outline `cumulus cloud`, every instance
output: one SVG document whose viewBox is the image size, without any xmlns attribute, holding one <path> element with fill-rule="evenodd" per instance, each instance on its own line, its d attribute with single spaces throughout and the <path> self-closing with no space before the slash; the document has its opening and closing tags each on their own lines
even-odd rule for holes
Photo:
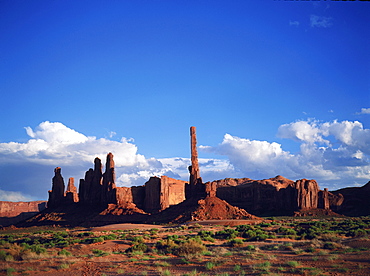
<svg viewBox="0 0 370 276">
<path fill-rule="evenodd" d="M 308 121 L 298 121 L 293 123 L 281 125 L 278 129 L 278 136 L 281 138 L 285 138 L 294 140 L 300 142 L 314 143 L 317 142 L 325 143 L 329 142 L 325 140 L 321 137 L 320 131 L 317 127 L 317 122 L 313 120 Z"/>
<path fill-rule="evenodd" d="M 291 179 L 310 178 L 318 180 L 319 184 L 331 188 L 343 187 L 356 183 L 366 183 L 370 178 L 370 129 L 366 129 L 359 121 L 340 121 L 322 122 L 311 119 L 282 124 L 277 130 L 278 137 L 300 142 L 299 152 L 288 152 L 281 143 L 253 140 L 225 134 L 221 143 L 216 146 L 199 146 L 201 156 L 202 151 L 218 155 L 218 158 L 199 158 L 202 179 L 207 181 L 229 177 L 247 177 L 257 179 L 269 178 L 279 174 Z M 134 144 L 134 140 L 123 137 L 118 141 L 87 136 L 60 123 L 45 121 L 35 128 L 26 127 L 29 140 L 23 143 L 10 142 L 0 144 L 0 200 L 23 201 L 31 199 L 47 199 L 47 192 L 51 187 L 51 179 L 54 175 L 53 169 L 58 166 L 62 167 L 62 173 L 65 179 L 73 176 L 78 184 L 78 179 L 83 178 L 86 171 L 93 166 L 94 157 L 99 157 L 104 164 L 107 153 L 113 152 L 116 166 L 116 186 L 143 185 L 150 177 L 165 175 L 178 179 L 187 180 L 189 176 L 188 167 L 191 163 L 190 158 L 177 157 L 161 158 L 147 158 L 138 152 L 138 147 Z"/>
<path fill-rule="evenodd" d="M 365 129 L 359 121 L 344 121 L 320 122 L 312 119 L 305 121 L 299 121 L 281 125 L 278 130 L 278 137 L 293 140 L 300 143 L 300 152 L 293 153 L 284 150 L 281 144 L 274 142 L 251 140 L 226 134 L 222 142 L 216 146 L 201 146 L 200 149 L 227 157 L 234 172 L 252 178 L 263 178 L 270 177 L 280 174 L 292 179 L 305 178 L 314 178 L 324 185 L 335 187 L 341 187 L 350 185 L 356 182 L 366 183 L 370 178 L 370 164 L 369 160 L 370 150 L 370 129 Z"/>
<path fill-rule="evenodd" d="M 360 112 L 356 113 L 359 114 L 370 114 L 370 108 L 362 108 Z"/>
<path fill-rule="evenodd" d="M 75 177 L 77 180 L 84 177 L 85 171 L 92 167 L 94 158 L 99 157 L 104 164 L 107 153 L 113 152 L 116 168 L 117 186 L 123 186 L 142 185 L 152 176 L 166 175 L 187 178 L 187 168 L 189 160 L 174 161 L 169 159 L 158 160 L 154 158 L 148 158 L 138 153 L 138 149 L 131 138 L 122 137 L 120 141 L 115 141 L 104 138 L 98 138 L 91 136 L 87 136 L 60 123 L 47 121 L 40 123 L 34 130 L 30 127 L 25 128 L 30 140 L 24 143 L 11 142 L 7 143 L 0 143 L 0 173 L 5 176 L 0 179 L 0 189 L 6 190 L 10 185 L 13 189 L 25 191 L 35 197 L 46 199 L 47 191 L 51 186 L 51 179 L 53 175 L 53 167 L 62 167 L 63 178 Z M 9 198 L 15 198 L 13 193 L 9 192 Z"/>
<path fill-rule="evenodd" d="M 33 200 L 32 197 L 25 195 L 24 195 L 20 192 L 8 191 L 0 190 L 0 201 L 12 201 L 14 202 L 25 201 L 25 202 Z"/>
<path fill-rule="evenodd" d="M 329 17 L 315 15 L 311 15 L 310 18 L 310 25 L 311 27 L 326 28 L 331 27 L 333 24 L 333 18 Z"/>
</svg>

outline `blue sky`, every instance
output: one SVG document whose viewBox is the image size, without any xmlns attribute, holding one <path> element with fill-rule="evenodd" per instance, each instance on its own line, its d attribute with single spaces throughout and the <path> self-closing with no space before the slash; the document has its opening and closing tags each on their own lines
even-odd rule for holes
<svg viewBox="0 0 370 276">
<path fill-rule="evenodd" d="M 316 179 L 321 187 L 335 188 L 365 184 L 370 178 L 370 39 L 368 33 L 370 5 L 366 2 L 290 1 L 16 1 L 0 1 L 0 122 L 0 200 L 15 200 L 46 199 L 54 168 L 61 165 L 64 178 L 75 177 L 76 182 L 92 164 L 95 156 L 105 159 L 106 152 L 112 151 L 116 158 L 119 185 L 142 185 L 150 176 L 163 174 L 187 180 L 186 167 L 189 163 L 189 126 L 197 126 L 201 174 L 206 181 L 227 177 L 269 178 L 279 174 L 294 180 L 302 178 Z"/>
</svg>

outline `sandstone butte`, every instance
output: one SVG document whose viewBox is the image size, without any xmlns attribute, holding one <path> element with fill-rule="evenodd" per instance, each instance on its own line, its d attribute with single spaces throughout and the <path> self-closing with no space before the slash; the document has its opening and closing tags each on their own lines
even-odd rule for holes
<svg viewBox="0 0 370 276">
<path fill-rule="evenodd" d="M 94 167 L 86 171 L 84 179 L 80 179 L 78 191 L 75 186 L 73 178 L 69 178 L 66 189 L 60 167 L 55 168 L 47 207 L 44 211 L 40 204 L 27 210 L 22 207 L 25 212 L 41 212 L 22 225 L 48 224 L 81 225 L 101 225 L 122 222 L 142 222 L 151 223 L 155 222 L 178 223 L 200 220 L 245 219 L 258 219 L 258 216 L 286 215 L 307 216 L 348 214 L 349 215 L 365 215 L 370 214 L 370 207 L 368 201 L 370 190 L 370 182 L 361 188 L 348 188 L 330 192 L 326 189 L 320 190 L 316 181 L 304 179 L 293 181 L 279 175 L 273 178 L 261 180 L 254 180 L 247 178 L 230 178 L 204 183 L 200 175 L 196 142 L 196 128 L 191 126 L 190 131 L 191 157 L 191 166 L 189 166 L 189 182 L 174 179 L 166 176 L 152 177 L 142 186 L 124 187 L 116 187 L 115 180 L 114 157 L 112 153 L 107 154 L 104 174 L 100 158 L 95 158 Z M 7 209 L 6 204 L 0 204 L 0 214 L 4 215 Z"/>
</svg>

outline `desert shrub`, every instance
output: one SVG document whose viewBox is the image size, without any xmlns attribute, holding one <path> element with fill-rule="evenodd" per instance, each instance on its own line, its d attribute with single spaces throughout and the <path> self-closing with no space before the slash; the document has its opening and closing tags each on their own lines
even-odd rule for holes
<svg viewBox="0 0 370 276">
<path fill-rule="evenodd" d="M 346 235 L 346 236 L 355 237 L 364 237 L 368 235 L 368 234 L 365 230 L 361 229 L 352 229 L 354 230 L 349 230 L 347 234 Z"/>
<path fill-rule="evenodd" d="M 175 249 L 177 248 L 177 244 L 172 240 L 165 239 L 167 240 L 162 240 L 157 242 L 155 246 L 159 253 L 165 254 L 169 254 L 174 253 Z"/>
<path fill-rule="evenodd" d="M 94 235 L 94 233 L 92 232 L 82 232 L 84 233 L 80 233 L 76 236 L 81 237 L 89 237 Z"/>
<path fill-rule="evenodd" d="M 204 251 L 206 250 L 206 247 L 200 242 L 193 239 L 192 239 L 180 244 L 175 251 L 175 253 L 176 255 L 188 258 L 195 257 L 193 256 L 199 255 Z"/>
<path fill-rule="evenodd" d="M 287 237 L 291 238 L 295 238 L 297 235 L 297 231 L 292 228 L 282 227 L 282 226 L 277 229 L 277 232 Z"/>
<path fill-rule="evenodd" d="M 92 252 L 96 257 L 100 257 L 109 255 L 109 253 L 99 249 L 93 249 Z"/>
<path fill-rule="evenodd" d="M 238 225 L 235 227 L 236 231 L 240 232 L 244 232 L 250 230 L 254 230 L 255 228 L 254 226 L 250 225 Z"/>
<path fill-rule="evenodd" d="M 142 252 L 146 252 L 148 249 L 147 245 L 144 243 L 136 243 L 134 244 L 129 248 L 125 251 L 128 253 L 132 252 L 136 252 L 140 251 Z"/>
<path fill-rule="evenodd" d="M 237 264 L 233 267 L 233 271 L 237 272 L 241 270 L 242 269 L 241 265 Z"/>
<path fill-rule="evenodd" d="M 270 227 L 271 225 L 271 223 L 269 223 L 263 222 L 258 225 L 261 227 Z"/>
<path fill-rule="evenodd" d="M 261 247 L 261 249 L 266 250 L 272 251 L 274 250 L 278 250 L 281 248 L 277 245 L 273 244 L 268 244 L 266 245 Z"/>
<path fill-rule="evenodd" d="M 9 248 L 8 253 L 10 255 L 16 260 L 23 260 L 23 256 L 29 252 L 30 252 L 30 250 L 23 247 L 19 245 L 15 244 L 14 244 Z"/>
<path fill-rule="evenodd" d="M 323 248 L 325 249 L 334 250 L 332 249 L 336 249 L 340 246 L 336 243 L 332 242 L 326 242 L 325 244 L 324 242 Z"/>
<path fill-rule="evenodd" d="M 63 263 L 64 264 L 60 264 L 57 268 L 58 270 L 61 269 L 65 269 L 69 268 L 69 264 Z"/>
<path fill-rule="evenodd" d="M 248 245 L 248 247 L 247 245 L 245 249 L 249 251 L 255 251 L 256 249 L 257 248 L 253 245 Z"/>
<path fill-rule="evenodd" d="M 305 252 L 310 253 L 311 253 L 315 252 L 315 248 L 313 247 L 309 247 L 305 249 Z"/>
<path fill-rule="evenodd" d="M 132 240 L 133 243 L 143 243 L 144 241 L 143 237 L 141 236 L 133 236 L 135 237 L 131 237 L 128 239 Z"/>
<path fill-rule="evenodd" d="M 201 239 L 201 240 L 205 241 L 214 242 L 213 233 L 212 231 L 210 231 L 202 230 L 198 232 L 197 237 L 198 235 Z"/>
<path fill-rule="evenodd" d="M 253 269 L 256 270 L 260 270 L 264 272 L 269 272 L 269 271 L 271 267 L 271 263 L 269 261 L 265 261 L 267 262 L 260 263 L 253 265 Z"/>
<path fill-rule="evenodd" d="M 46 248 L 43 247 L 43 246 L 36 244 L 38 245 L 31 245 L 29 248 L 31 251 L 36 253 L 37 254 L 41 254 L 46 252 Z"/>
<path fill-rule="evenodd" d="M 59 254 L 57 255 L 64 256 L 71 256 L 72 254 L 72 253 L 64 249 L 63 249 L 57 253 Z"/>
<path fill-rule="evenodd" d="M 0 250 L 0 261 L 13 261 L 14 259 L 14 257 L 10 254 L 3 250 Z"/>
<path fill-rule="evenodd" d="M 214 235 L 215 238 L 220 239 L 232 239 L 236 238 L 239 234 L 239 232 L 235 229 L 230 228 L 226 228 L 226 229 L 219 231 L 217 231 Z"/>
<path fill-rule="evenodd" d="M 336 242 L 340 240 L 340 236 L 339 238 L 335 233 L 327 233 L 320 235 L 318 238 L 323 241 L 327 241 Z"/>
<path fill-rule="evenodd" d="M 167 239 L 172 240 L 176 242 L 177 241 L 179 241 L 179 236 L 177 235 L 169 235 L 168 234 Z"/>
<path fill-rule="evenodd" d="M 282 250 L 287 251 L 294 251 L 294 248 L 292 243 L 285 243 L 281 245 L 278 247 Z"/>
<path fill-rule="evenodd" d="M 232 247 L 242 247 L 244 244 L 242 240 L 240 239 L 232 239 L 228 241 L 227 244 L 228 245 Z"/>
<path fill-rule="evenodd" d="M 205 265 L 205 269 L 207 270 L 211 270 L 215 268 L 216 264 L 217 263 L 211 262 L 206 262 Z"/>
<path fill-rule="evenodd" d="M 300 264 L 296 261 L 287 261 L 286 264 L 287 266 L 295 268 L 299 266 Z"/>
<path fill-rule="evenodd" d="M 171 264 L 165 261 L 160 261 L 153 263 L 156 265 L 154 266 L 166 267 L 170 267 L 171 265 Z"/>
<path fill-rule="evenodd" d="M 10 275 L 8 276 L 13 275 L 14 272 L 16 272 L 16 269 L 10 267 L 6 269 L 6 275 Z"/>
<path fill-rule="evenodd" d="M 113 240 L 117 239 L 117 235 L 116 235 L 112 233 L 108 235 L 100 236 L 105 240 Z"/>
<path fill-rule="evenodd" d="M 87 238 L 83 240 L 82 239 L 82 243 L 89 244 L 95 243 L 99 243 L 104 242 L 104 239 L 100 237 L 95 237 L 93 238 Z"/>
<path fill-rule="evenodd" d="M 5 257 L 7 256 L 7 252 L 3 250 L 0 250 L 0 259 L 1 261 L 5 261 Z"/>
<path fill-rule="evenodd" d="M 69 246 L 69 242 L 66 240 L 60 240 L 56 242 L 55 246 L 63 248 L 64 247 L 65 247 Z"/>
</svg>

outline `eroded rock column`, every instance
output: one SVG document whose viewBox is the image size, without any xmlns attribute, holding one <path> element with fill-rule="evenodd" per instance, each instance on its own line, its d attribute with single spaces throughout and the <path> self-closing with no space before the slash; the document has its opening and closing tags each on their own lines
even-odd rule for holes
<svg viewBox="0 0 370 276">
<path fill-rule="evenodd" d="M 65 194 L 66 202 L 69 203 L 74 203 L 79 201 L 77 190 L 77 189 L 74 184 L 74 178 L 72 177 L 70 177 L 68 181 L 67 189 Z"/>
<path fill-rule="evenodd" d="M 191 143 L 191 166 L 189 167 L 190 177 L 189 184 L 191 185 L 195 185 L 200 181 L 201 184 L 202 182 L 200 176 L 197 148 L 196 131 L 196 127 L 192 126 L 190 129 Z"/>
<path fill-rule="evenodd" d="M 54 169 L 55 176 L 52 179 L 52 189 L 49 193 L 48 207 L 51 208 L 57 207 L 63 204 L 64 200 L 64 195 L 65 187 L 64 180 L 61 174 L 61 169 L 62 168 L 58 167 Z"/>
</svg>

